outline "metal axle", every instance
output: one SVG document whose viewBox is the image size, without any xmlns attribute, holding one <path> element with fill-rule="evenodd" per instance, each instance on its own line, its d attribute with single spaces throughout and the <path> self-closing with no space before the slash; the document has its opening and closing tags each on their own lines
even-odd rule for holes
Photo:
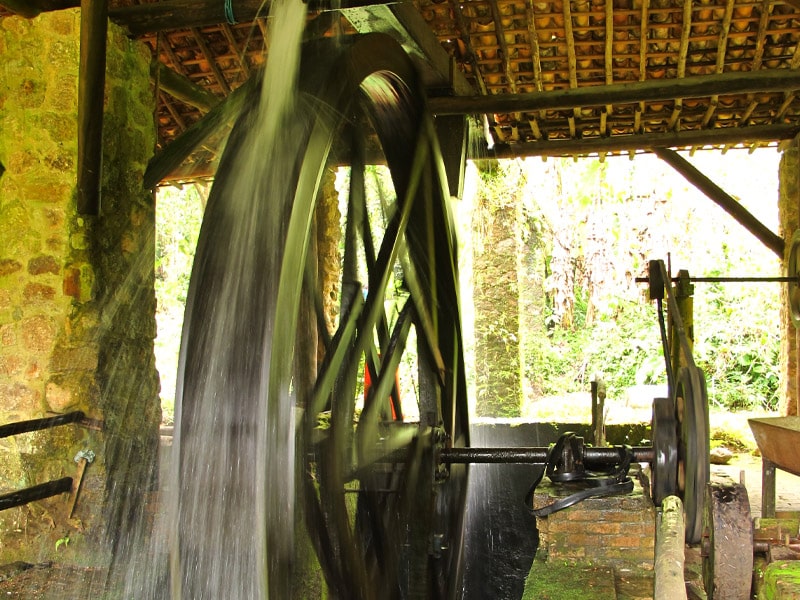
<svg viewBox="0 0 800 600">
<path fill-rule="evenodd" d="M 456 448 L 442 449 L 440 455 L 440 462 L 447 464 L 490 463 L 509 463 L 543 465 L 547 463 L 548 448 L 538 447 L 520 447 L 516 448 L 489 447 L 485 448 Z M 606 466 L 616 464 L 621 458 L 619 450 L 613 447 L 583 447 L 583 457 L 588 466 Z M 653 447 L 647 446 L 632 447 L 633 458 L 635 462 L 643 462 L 652 463 L 656 457 Z"/>
</svg>

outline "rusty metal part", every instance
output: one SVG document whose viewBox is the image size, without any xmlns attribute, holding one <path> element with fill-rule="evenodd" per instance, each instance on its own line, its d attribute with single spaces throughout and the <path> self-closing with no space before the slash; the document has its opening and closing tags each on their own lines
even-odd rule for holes
<svg viewBox="0 0 800 600">
<path fill-rule="evenodd" d="M 60 479 L 41 484 L 6 494 L 0 495 L 0 510 L 4 510 L 22 505 L 68 492 L 72 489 L 73 481 L 72 477 L 65 477 Z"/>
<path fill-rule="evenodd" d="M 87 418 L 85 414 L 81 411 L 75 411 L 55 416 L 16 422 L 7 424 L 0 426 L 0 438 L 41 430 L 63 425 L 76 423 L 83 426 L 93 429 L 102 429 L 102 422 L 92 419 Z"/>
<path fill-rule="evenodd" d="M 714 482 L 707 484 L 705 491 L 705 508 L 703 514 L 703 531 L 701 543 L 701 552 L 703 559 L 703 577 L 705 590 L 709 600 L 748 600 L 751 596 L 753 564 L 753 528 L 746 488 L 741 484 L 733 484 Z"/>
</svg>

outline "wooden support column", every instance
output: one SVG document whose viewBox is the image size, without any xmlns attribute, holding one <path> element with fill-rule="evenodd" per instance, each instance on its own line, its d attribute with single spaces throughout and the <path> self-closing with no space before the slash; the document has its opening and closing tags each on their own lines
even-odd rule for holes
<svg viewBox="0 0 800 600">
<path fill-rule="evenodd" d="M 674 168 L 701 191 L 721 207 L 766 246 L 780 257 L 783 258 L 785 244 L 783 239 L 772 231 L 757 219 L 738 202 L 676 152 L 666 148 L 655 148 L 654 153 Z"/>
<path fill-rule="evenodd" d="M 108 12 L 107 0 L 81 0 L 80 66 L 79 71 L 78 100 L 78 213 L 85 215 L 98 215 L 100 210 L 101 192 L 103 120 Z"/>
</svg>

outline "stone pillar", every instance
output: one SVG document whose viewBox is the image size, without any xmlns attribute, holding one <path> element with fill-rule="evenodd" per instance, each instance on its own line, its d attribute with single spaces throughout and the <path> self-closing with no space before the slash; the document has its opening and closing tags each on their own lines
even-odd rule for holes
<svg viewBox="0 0 800 600">
<path fill-rule="evenodd" d="M 800 141 L 796 138 L 782 153 L 779 170 L 779 220 L 780 234 L 786 241 L 786 247 L 783 265 L 787 264 L 793 234 L 800 226 Z M 798 386 L 800 382 L 800 374 L 797 355 L 798 331 L 792 324 L 789 310 L 787 285 L 781 285 L 781 337 L 782 341 L 780 358 L 781 368 L 781 401 L 779 411 L 784 415 L 798 415 Z"/>
<path fill-rule="evenodd" d="M 109 556 L 101 540 L 125 540 L 150 483 L 150 470 L 156 457 L 160 411 L 153 347 L 155 332 L 154 265 L 154 198 L 142 185 L 143 172 L 155 146 L 154 97 L 149 78 L 150 53 L 143 44 L 129 40 L 115 25 L 109 31 L 104 116 L 104 167 L 102 177 L 102 215 L 84 218 L 76 210 L 77 114 L 80 10 L 74 9 L 44 14 L 34 19 L 0 18 L 0 124 L 0 372 L 0 423 L 80 410 L 104 424 L 101 431 L 70 425 L 0 441 L 0 486 L 6 491 L 76 474 L 75 455 L 82 450 L 94 451 L 96 460 L 88 466 L 74 516 L 66 515 L 67 498 L 61 496 L 0 513 L 3 547 L 15 558 L 39 559 L 56 550 L 54 540 L 70 539 L 57 550 L 62 560 Z"/>
<path fill-rule="evenodd" d="M 499 417 L 518 417 L 521 412 L 522 386 L 520 346 L 519 283 L 517 267 L 520 242 L 519 225 L 519 204 L 515 193 L 491 184 L 493 179 L 499 180 L 502 176 L 492 169 L 481 173 L 484 184 L 479 190 L 473 217 L 473 269 L 475 321 L 476 414 L 480 416 Z"/>
</svg>

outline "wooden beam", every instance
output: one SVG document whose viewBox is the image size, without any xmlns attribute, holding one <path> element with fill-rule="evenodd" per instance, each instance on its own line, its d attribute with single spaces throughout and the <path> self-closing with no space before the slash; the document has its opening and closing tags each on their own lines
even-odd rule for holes
<svg viewBox="0 0 800 600">
<path fill-rule="evenodd" d="M 179 100 L 204 112 L 208 112 L 221 101 L 219 97 L 192 82 L 189 78 L 174 71 L 159 61 L 152 61 L 150 71 L 151 79 L 158 82 L 159 89 Z"/>
<path fill-rule="evenodd" d="M 102 148 L 107 29 L 108 21 L 108 8 L 106 0 L 81 0 L 80 56 L 79 62 L 78 107 L 77 208 L 80 215 L 98 215 L 100 211 L 101 196 Z"/>
<path fill-rule="evenodd" d="M 110 19 L 120 25 L 128 28 L 133 35 L 144 35 L 172 29 L 187 29 L 225 23 L 229 20 L 225 16 L 224 2 L 220 0 L 163 0 L 156 2 L 127 6 L 116 7 L 110 11 Z M 268 15 L 270 2 L 259 0 L 235 0 L 233 7 L 233 15 L 237 22 L 249 22 L 260 16 Z M 351 0 L 342 3 L 342 8 L 376 4 L 371 0 Z M 328 3 L 315 2 L 311 9 L 332 9 Z"/>
<path fill-rule="evenodd" d="M 543 110 L 561 110 L 610 104 L 630 104 L 642 101 L 672 100 L 678 98 L 698 98 L 707 97 L 711 94 L 723 95 L 762 92 L 790 91 L 800 89 L 800 71 L 778 70 L 764 70 L 757 72 L 733 72 L 707 76 L 687 77 L 681 80 L 671 79 L 649 80 L 644 82 L 585 87 L 555 91 L 511 95 L 448 97 L 431 98 L 428 103 L 435 114 L 476 114 L 507 113 Z"/>
<path fill-rule="evenodd" d="M 669 496 L 662 501 L 662 508 L 658 522 L 656 534 L 654 575 L 654 600 L 686 600 L 687 594 L 684 578 L 685 550 L 685 527 L 682 501 L 676 496 Z"/>
<path fill-rule="evenodd" d="M 25 18 L 33 18 L 44 12 L 59 10 L 66 8 L 71 8 L 79 6 L 78 0 L 2 0 L 1 5 L 15 14 Z"/>
<path fill-rule="evenodd" d="M 718 146 L 732 144 L 749 144 L 761 142 L 772 142 L 793 139 L 800 131 L 800 124 L 795 125 L 775 125 L 690 131 L 574 139 L 523 143 L 511 145 L 500 144 L 489 150 L 484 147 L 475 149 L 471 160 L 543 156 L 585 156 L 606 152 L 649 151 L 656 147 L 681 148 L 700 146 Z"/>
<path fill-rule="evenodd" d="M 773 232 L 742 206 L 738 201 L 723 190 L 685 159 L 676 152 L 666 148 L 655 148 L 654 153 L 671 166 L 722 208 L 731 216 L 778 256 L 783 258 L 785 242 L 781 237 Z"/>
</svg>

